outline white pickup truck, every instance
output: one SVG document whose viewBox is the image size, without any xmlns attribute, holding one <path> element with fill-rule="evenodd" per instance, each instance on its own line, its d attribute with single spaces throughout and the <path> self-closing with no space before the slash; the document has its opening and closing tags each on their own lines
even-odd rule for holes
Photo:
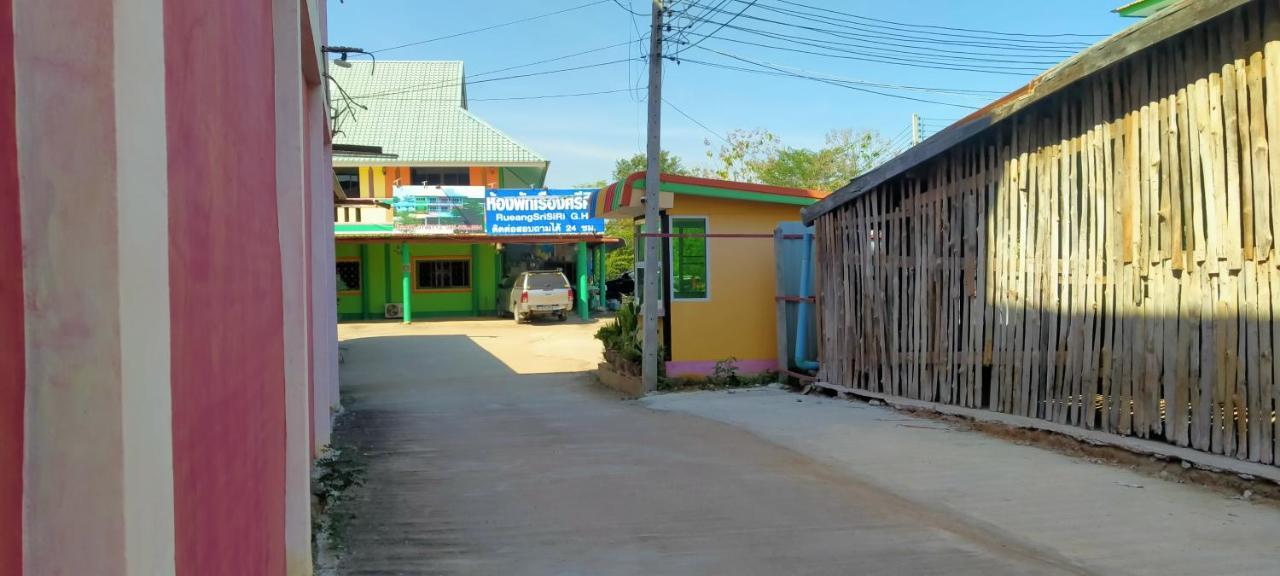
<svg viewBox="0 0 1280 576">
<path fill-rule="evenodd" d="M 499 304 L 501 311 L 513 317 L 517 323 L 525 322 L 536 316 L 554 316 L 561 321 L 565 320 L 574 305 L 575 294 L 566 276 L 558 270 L 539 270 L 520 273 L 507 286 L 505 282 L 501 289 L 506 290 L 505 294 L 499 292 Z"/>
</svg>

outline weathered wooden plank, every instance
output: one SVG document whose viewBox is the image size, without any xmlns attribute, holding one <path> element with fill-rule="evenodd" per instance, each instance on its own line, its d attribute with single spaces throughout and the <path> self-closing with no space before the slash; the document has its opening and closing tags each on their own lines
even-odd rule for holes
<svg viewBox="0 0 1280 576">
<path fill-rule="evenodd" d="M 1265 109 L 1269 112 L 1266 116 L 1268 143 L 1268 169 L 1270 176 L 1270 212 L 1273 219 L 1280 218 L 1280 140 L 1280 115 L 1274 112 L 1280 109 L 1280 9 L 1275 0 L 1272 0 L 1264 6 L 1266 16 L 1263 24 L 1264 60 Z M 1280 268 L 1280 258 L 1272 258 L 1275 265 Z M 1280 426 L 1280 417 L 1276 421 Z"/>
<path fill-rule="evenodd" d="M 1273 266 L 1276 202 L 1272 145 L 1276 113 L 1273 68 L 1280 4 L 1267 0 L 1130 58 L 918 167 L 907 177 L 891 179 L 819 220 L 822 275 L 820 298 L 840 309 L 821 312 L 821 353 L 849 360 L 824 362 L 823 374 L 848 386 L 946 404 L 976 406 L 1068 424 L 1166 440 L 1253 461 L 1275 463 L 1278 428 L 1272 420 L 1280 371 L 1272 356 L 1280 338 L 1280 268 Z"/>
</svg>

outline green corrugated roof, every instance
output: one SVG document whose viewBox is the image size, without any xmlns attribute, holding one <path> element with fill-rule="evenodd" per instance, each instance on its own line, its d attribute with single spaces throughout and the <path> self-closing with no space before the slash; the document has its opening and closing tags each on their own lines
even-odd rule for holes
<svg viewBox="0 0 1280 576">
<path fill-rule="evenodd" d="M 334 154 L 334 165 L 455 165 L 464 166 L 487 165 L 523 165 L 544 164 L 546 160 L 528 148 L 477 117 L 466 109 L 465 85 L 462 61 L 379 61 L 375 64 L 368 62 L 349 62 L 349 68 L 331 63 L 329 73 L 342 90 L 366 110 L 354 106 L 336 122 L 335 144 L 382 146 L 384 154 L 396 155 L 395 159 L 371 159 L 367 156 Z M 341 92 L 331 84 L 331 95 L 336 105 L 342 106 Z"/>
<path fill-rule="evenodd" d="M 1147 17 L 1164 8 L 1171 3 L 1171 0 L 1135 0 L 1112 11 L 1126 17 Z"/>
</svg>

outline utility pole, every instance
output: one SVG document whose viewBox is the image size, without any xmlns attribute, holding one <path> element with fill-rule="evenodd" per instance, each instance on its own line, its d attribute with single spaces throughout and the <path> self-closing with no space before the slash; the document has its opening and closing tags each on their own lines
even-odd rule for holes
<svg viewBox="0 0 1280 576">
<path fill-rule="evenodd" d="M 913 112 L 912 117 L 912 125 L 911 129 L 912 137 L 912 146 L 918 145 L 922 141 L 921 132 L 921 120 L 919 114 Z"/>
<path fill-rule="evenodd" d="M 660 281 L 661 251 L 660 178 L 662 57 L 662 40 L 664 9 L 663 0 L 653 0 L 651 20 L 651 36 L 649 56 L 648 113 L 647 134 L 647 165 L 644 195 L 644 267 L 642 312 L 643 324 L 642 361 L 642 379 L 646 393 L 657 390 L 659 344 L 658 340 L 659 304 L 664 297 Z"/>
</svg>

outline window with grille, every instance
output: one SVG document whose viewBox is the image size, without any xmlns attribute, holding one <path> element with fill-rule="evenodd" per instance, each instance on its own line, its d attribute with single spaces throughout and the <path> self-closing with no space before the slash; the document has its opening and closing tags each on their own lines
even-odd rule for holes
<svg viewBox="0 0 1280 576">
<path fill-rule="evenodd" d="M 357 260 L 340 260 L 336 262 L 336 282 L 338 293 L 358 293 L 361 289 L 361 263 Z"/>
<path fill-rule="evenodd" d="M 444 290 L 469 289 L 471 285 L 470 276 L 470 261 L 465 259 L 453 260 L 434 259 L 416 261 L 416 289 L 421 290 Z"/>
<path fill-rule="evenodd" d="M 679 218 L 673 217 L 670 221 L 671 233 L 672 299 L 706 299 L 708 295 L 708 269 L 707 246 L 707 218 Z"/>
</svg>

